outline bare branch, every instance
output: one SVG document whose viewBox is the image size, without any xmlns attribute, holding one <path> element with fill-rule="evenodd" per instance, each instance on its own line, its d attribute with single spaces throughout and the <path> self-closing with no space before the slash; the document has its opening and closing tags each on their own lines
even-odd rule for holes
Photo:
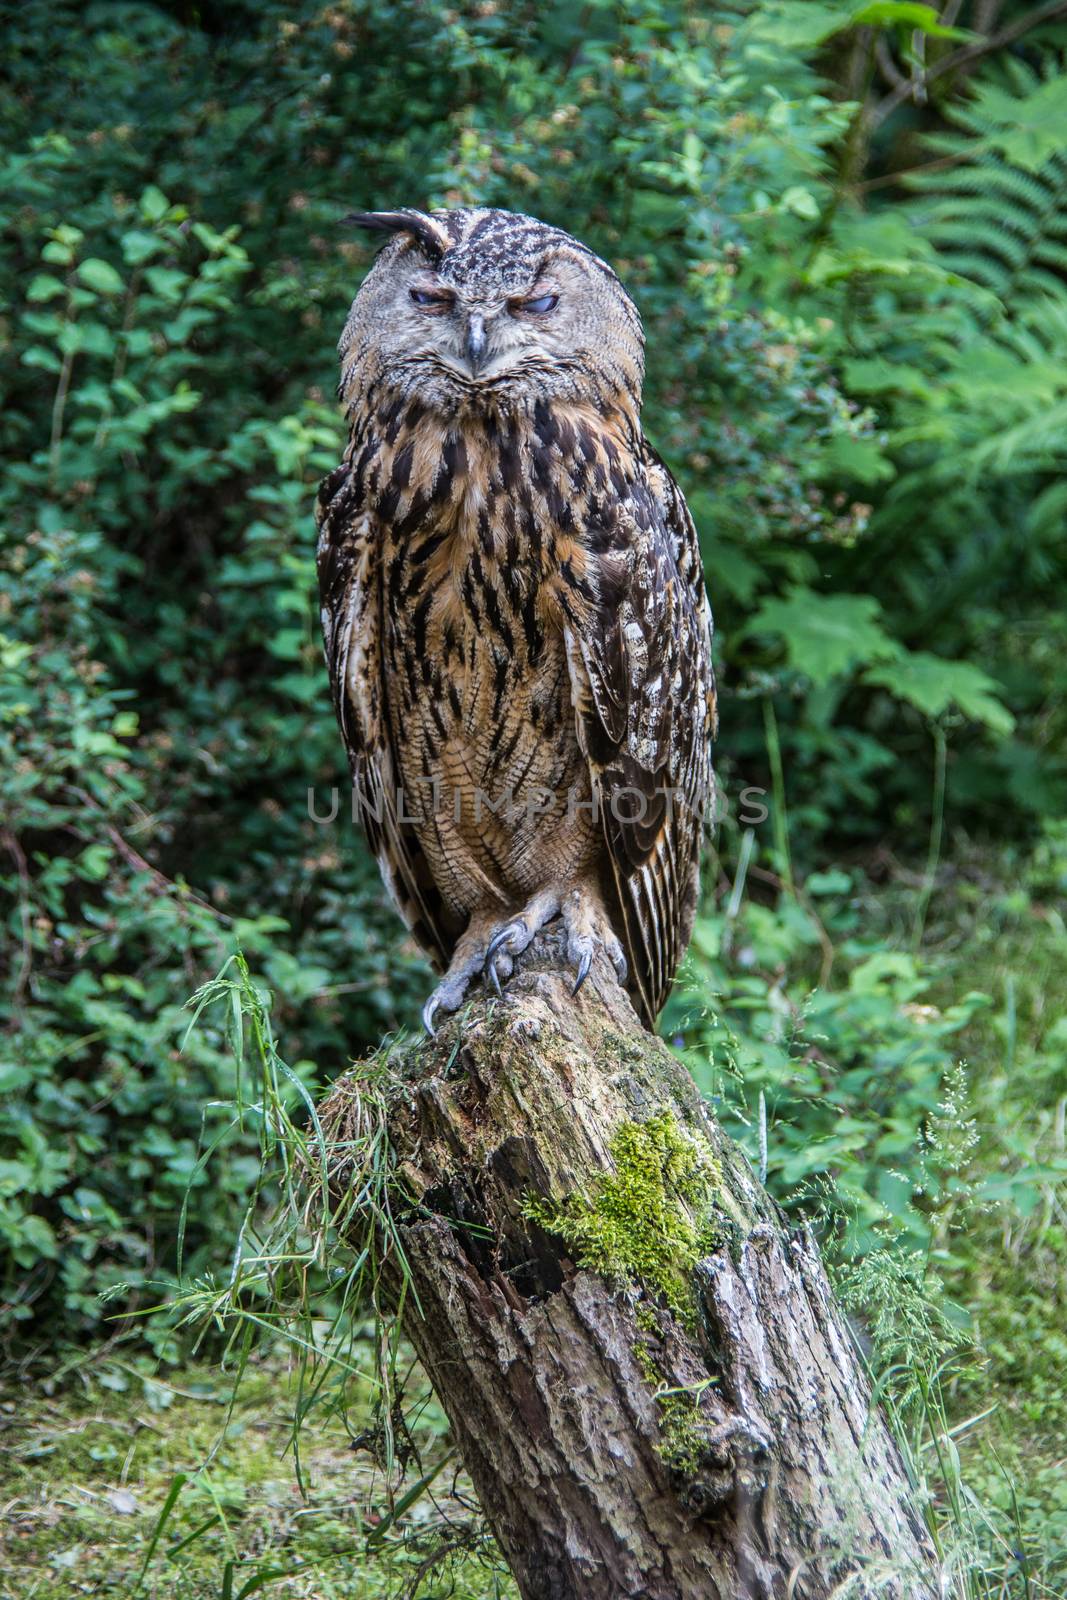
<svg viewBox="0 0 1067 1600">
<path fill-rule="evenodd" d="M 878 102 L 868 114 L 868 126 L 872 130 L 880 126 L 900 104 L 926 90 L 931 82 L 947 73 L 969 65 L 1010 44 L 1042 24 L 1067 16 L 1067 0 L 1050 0 L 992 35 L 959 48 L 933 64 L 918 78 L 906 80 Z"/>
</svg>

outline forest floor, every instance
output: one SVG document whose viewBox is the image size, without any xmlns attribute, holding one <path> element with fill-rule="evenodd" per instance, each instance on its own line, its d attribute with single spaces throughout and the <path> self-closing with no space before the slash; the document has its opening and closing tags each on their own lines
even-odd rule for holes
<svg viewBox="0 0 1067 1600">
<path fill-rule="evenodd" d="M 447 1466 L 375 1548 L 375 1532 L 389 1512 L 382 1476 L 337 1419 L 305 1428 L 298 1471 L 291 1444 L 297 1384 L 281 1359 L 247 1367 L 234 1400 L 232 1379 L 207 1363 L 184 1368 L 172 1381 L 126 1366 L 119 1352 L 104 1350 L 49 1395 L 42 1386 L 28 1388 L 0 1411 L 0 1447 L 6 1457 L 0 1515 L 0 1595 L 5 1600 L 72 1600 L 76 1596 L 143 1596 L 145 1600 L 228 1600 L 259 1593 L 299 1600 L 377 1600 L 409 1592 L 419 1578 L 418 1595 L 448 1594 L 458 1600 L 502 1600 L 515 1594 L 483 1533 L 470 1485 Z M 427 1471 L 444 1457 L 443 1420 L 430 1415 Z"/>
<path fill-rule="evenodd" d="M 481 1526 L 470 1487 L 447 1454 L 447 1427 L 432 1398 L 423 1397 L 415 1437 L 420 1456 L 390 1502 L 385 1478 L 357 1437 L 370 1414 L 312 1416 L 301 1429 L 298 1460 L 291 1441 L 298 1382 L 280 1353 L 250 1359 L 235 1392 L 231 1376 L 205 1361 L 165 1369 L 113 1342 L 73 1357 L 59 1378 L 6 1387 L 0 1410 L 0 1600 L 65 1600 L 86 1594 L 176 1600 L 237 1600 L 260 1593 L 300 1600 L 394 1600 L 410 1596 L 480 1600 L 515 1595 Z M 1055 904 L 1014 879 L 1001 861 L 997 874 L 960 873 L 934 903 L 927 946 L 935 963 L 929 1002 L 946 1005 L 965 988 L 983 990 L 991 999 L 956 1040 L 960 1057 L 968 1062 L 975 1132 L 967 1179 L 985 1198 L 938 1243 L 937 1270 L 945 1300 L 967 1320 L 968 1354 L 943 1384 L 953 1438 L 917 1443 L 947 1537 L 960 1517 L 979 1529 L 985 1553 L 978 1569 L 949 1588 L 963 1600 L 1051 1600 L 1067 1591 L 1067 1232 L 1063 1185 L 1067 1075 L 1067 929 Z"/>
</svg>

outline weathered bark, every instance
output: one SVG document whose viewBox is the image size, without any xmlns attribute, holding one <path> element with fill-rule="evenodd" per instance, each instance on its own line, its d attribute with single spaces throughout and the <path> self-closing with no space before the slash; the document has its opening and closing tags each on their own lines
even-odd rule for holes
<svg viewBox="0 0 1067 1600">
<path fill-rule="evenodd" d="M 763 1600 L 819 1600 L 832 1594 L 917 1600 L 938 1593 L 933 1554 L 899 1454 L 880 1415 L 811 1238 L 790 1229 L 668 1048 L 644 1032 L 610 974 L 596 969 L 577 1000 L 556 971 L 560 954 L 551 939 L 539 941 L 501 1003 L 479 999 L 438 1036 L 391 1063 L 386 1111 L 396 1173 L 394 1212 L 410 1275 L 403 1324 L 449 1417 L 472 1481 L 525 1600 Z M 688 1292 L 674 1293 L 653 1240 L 645 1239 L 653 1282 L 617 1263 L 609 1276 L 571 1259 L 567 1216 L 592 1217 L 617 1178 L 620 1130 L 648 1129 L 652 1118 L 695 1157 L 695 1176 L 675 1181 L 669 1161 L 646 1175 L 692 1248 L 679 1252 Z M 335 1188 L 345 1182 L 344 1140 L 359 1084 L 341 1081 L 322 1110 Z M 596 1245 L 572 1253 L 596 1260 Z"/>
</svg>

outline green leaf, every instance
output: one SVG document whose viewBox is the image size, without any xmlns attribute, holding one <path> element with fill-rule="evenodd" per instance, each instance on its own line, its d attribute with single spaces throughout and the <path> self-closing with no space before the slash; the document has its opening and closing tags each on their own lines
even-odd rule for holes
<svg viewBox="0 0 1067 1600">
<path fill-rule="evenodd" d="M 810 50 L 845 30 L 861 26 L 884 27 L 905 27 L 938 38 L 969 39 L 975 36 L 965 30 L 942 25 L 937 9 L 930 5 L 893 0 L 861 0 L 848 6 L 810 3 L 805 0 L 773 0 L 758 9 L 753 26 L 758 38 L 792 51 Z"/>
<path fill-rule="evenodd" d="M 852 879 L 849 874 L 838 868 L 831 868 L 825 871 L 810 873 L 804 881 L 804 888 L 808 894 L 818 896 L 848 894 L 852 888 Z"/>
<path fill-rule="evenodd" d="M 372 1551 L 377 1550 L 384 1541 L 388 1532 L 399 1524 L 406 1512 L 418 1501 L 456 1454 L 458 1446 L 451 1446 L 440 1460 L 416 1481 L 396 1502 L 391 1511 L 383 1517 L 381 1521 L 368 1531 L 367 1548 Z"/>
<path fill-rule="evenodd" d="M 62 281 L 50 274 L 38 274 L 31 281 L 26 292 L 27 301 L 36 302 L 43 302 L 51 299 L 66 292 L 66 288 Z"/>
<path fill-rule="evenodd" d="M 812 220 L 819 216 L 820 208 L 817 200 L 810 190 L 802 186 L 790 186 L 782 195 L 780 204 L 783 209 L 805 219 Z"/>
<path fill-rule="evenodd" d="M 274 631 L 267 646 L 271 654 L 282 660 L 295 660 L 300 657 L 307 642 L 306 631 L 298 628 L 284 628 Z"/>
<path fill-rule="evenodd" d="M 880 951 L 858 964 L 849 975 L 848 988 L 855 993 L 875 993 L 901 985 L 901 999 L 909 998 L 922 988 L 913 956 L 904 952 Z"/>
<path fill-rule="evenodd" d="M 898 26 L 919 31 L 931 37 L 966 40 L 976 37 L 971 31 L 941 24 L 937 8 L 927 4 L 909 3 L 905 0 L 872 0 L 853 9 L 849 21 L 851 26 Z"/>
<path fill-rule="evenodd" d="M 172 1513 L 182 1489 L 188 1480 L 187 1475 L 183 1473 L 177 1473 L 172 1479 L 168 1492 L 149 1539 L 144 1557 L 132 1590 L 134 1597 L 141 1592 L 146 1574 L 150 1565 L 164 1528 Z"/>
<path fill-rule="evenodd" d="M 79 875 L 91 881 L 100 881 L 107 877 L 113 854 L 112 847 L 104 844 L 94 844 L 86 847 L 81 853 L 79 859 Z"/>
<path fill-rule="evenodd" d="M 40 345 L 34 345 L 25 350 L 20 357 L 21 364 L 31 368 L 37 368 L 54 373 L 59 371 L 62 365 L 54 351 Z"/>
<path fill-rule="evenodd" d="M 169 207 L 169 201 L 159 188 L 154 185 L 149 185 L 142 193 L 140 200 L 140 210 L 143 217 L 150 222 L 158 222 L 164 217 Z"/>
<path fill-rule="evenodd" d="M 259 1592 L 269 1584 L 281 1579 L 296 1575 L 296 1569 L 268 1568 L 257 1572 L 245 1583 L 236 1596 L 236 1600 L 250 1600 L 251 1596 Z"/>
<path fill-rule="evenodd" d="M 134 229 L 124 234 L 121 241 L 121 247 L 124 260 L 135 266 L 141 264 L 166 248 L 166 241 L 155 233 Z"/>
<path fill-rule="evenodd" d="M 15 1196 L 31 1189 L 34 1179 L 34 1173 L 31 1167 L 25 1163 L 15 1160 L 0 1159 L 0 1195 Z"/>
<path fill-rule="evenodd" d="M 971 663 L 947 660 L 927 652 L 905 652 L 891 663 L 873 666 L 864 675 L 864 682 L 878 685 L 911 704 L 928 717 L 935 718 L 954 705 L 966 716 L 985 725 L 996 734 L 1006 736 L 1014 727 L 1014 717 L 997 697 L 998 684 L 983 671 Z"/>
<path fill-rule="evenodd" d="M 813 47 L 850 25 L 850 19 L 836 6 L 808 2 L 804 0 L 786 0 L 786 3 L 769 4 L 762 7 L 755 18 L 755 29 L 760 39 L 787 49 L 799 51 Z"/>
<path fill-rule="evenodd" d="M 82 321 L 77 324 L 78 332 L 78 349 L 88 354 L 109 357 L 113 356 L 116 346 L 116 334 L 104 324 L 93 321 Z"/>
<path fill-rule="evenodd" d="M 54 1231 L 46 1219 L 35 1215 L 28 1215 L 21 1219 L 20 1228 L 24 1243 L 37 1255 L 46 1259 L 55 1259 L 60 1255 Z"/>
<path fill-rule="evenodd" d="M 152 291 L 168 301 L 173 301 L 179 298 L 189 281 L 188 274 L 171 268 L 151 267 L 145 270 L 145 279 Z"/>
<path fill-rule="evenodd" d="M 42 249 L 41 256 L 44 261 L 54 264 L 69 265 L 74 259 L 74 250 L 69 244 L 56 240 L 51 240 Z"/>
<path fill-rule="evenodd" d="M 56 338 L 66 324 L 64 317 L 56 312 L 32 311 L 25 314 L 23 318 L 23 326 L 32 333 L 49 338 Z"/>
<path fill-rule="evenodd" d="M 998 124 L 985 134 L 985 144 L 1001 152 L 1012 162 L 1030 171 L 1038 171 L 1052 156 L 1063 153 L 1067 140 L 1067 82 L 1059 73 L 1028 95 L 1019 96 L 997 85 L 984 86 L 979 97 L 983 116 Z"/>
<path fill-rule="evenodd" d="M 76 271 L 79 280 L 98 293 L 107 294 L 117 294 L 122 292 L 125 286 L 121 277 L 114 267 L 100 258 L 89 257 L 80 263 Z"/>
<path fill-rule="evenodd" d="M 925 398 L 931 393 L 929 379 L 905 363 L 894 363 L 876 357 L 847 360 L 843 365 L 843 374 L 846 388 L 853 393 L 874 394 L 903 393 Z"/>
<path fill-rule="evenodd" d="M 713 593 L 726 589 L 743 605 L 748 606 L 759 587 L 764 575 L 759 565 L 732 543 L 716 542 L 705 562 L 709 585 Z M 709 516 L 709 524 L 713 526 L 713 520 Z"/>
<path fill-rule="evenodd" d="M 891 461 L 884 456 L 877 439 L 865 437 L 855 437 L 842 433 L 833 436 L 827 445 L 823 464 L 820 470 L 820 478 L 842 478 L 854 480 L 864 485 L 874 485 L 893 478 L 896 471 Z"/>
<path fill-rule="evenodd" d="M 783 598 L 767 599 L 744 629 L 742 635 L 760 634 L 781 635 L 789 665 L 819 686 L 866 663 L 894 658 L 901 649 L 881 625 L 879 603 L 872 595 L 823 595 L 799 585 Z"/>
</svg>

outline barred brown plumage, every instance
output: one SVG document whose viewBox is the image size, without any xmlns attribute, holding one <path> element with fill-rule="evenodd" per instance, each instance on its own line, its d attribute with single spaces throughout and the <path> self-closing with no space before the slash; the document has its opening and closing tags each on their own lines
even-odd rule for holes
<svg viewBox="0 0 1067 1600">
<path fill-rule="evenodd" d="M 642 330 L 636 309 L 611 269 L 571 236 L 527 216 L 474 209 L 361 214 L 356 220 L 392 235 L 358 293 L 341 339 L 341 390 L 352 431 L 345 458 L 320 488 L 318 557 L 327 663 L 364 826 L 388 888 L 417 941 L 444 975 L 423 1015 L 457 1007 L 475 976 L 498 983 L 541 926 L 559 915 L 580 984 L 598 944 L 611 957 L 648 1027 L 653 1026 L 693 927 L 704 811 L 712 797 L 711 741 L 716 723 L 710 617 L 696 533 L 684 497 L 641 433 Z"/>
</svg>

